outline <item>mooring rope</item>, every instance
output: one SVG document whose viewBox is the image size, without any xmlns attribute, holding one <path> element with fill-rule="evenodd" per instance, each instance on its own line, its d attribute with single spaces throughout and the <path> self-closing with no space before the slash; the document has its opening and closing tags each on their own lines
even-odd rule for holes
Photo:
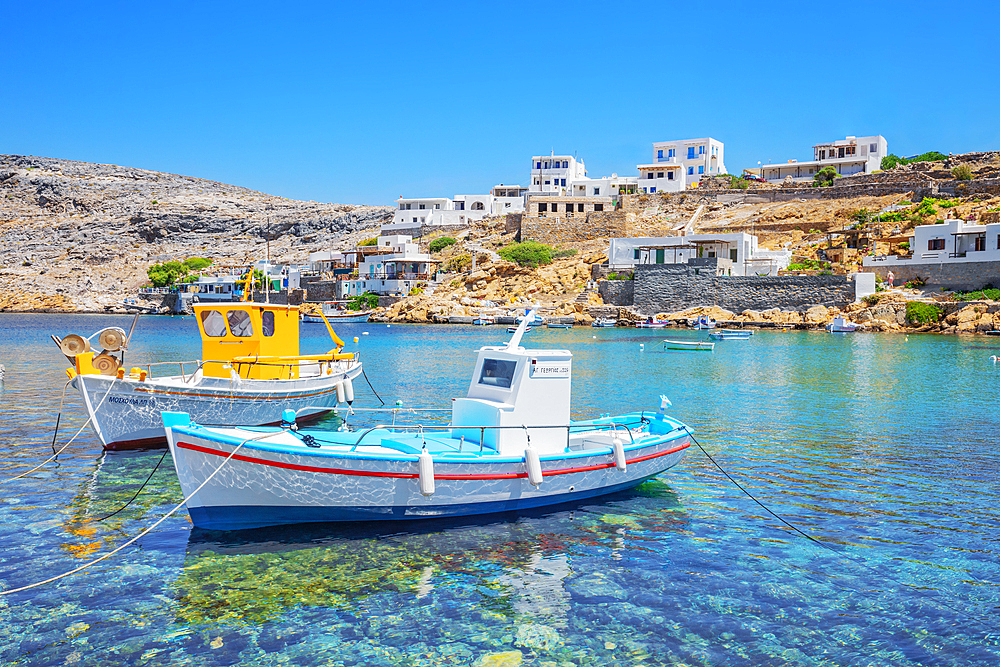
<svg viewBox="0 0 1000 667">
<path fill-rule="evenodd" d="M 817 539 L 806 533 L 767 507 L 729 474 L 709 453 L 694 436 L 686 425 L 685 430 L 690 438 L 718 470 L 747 496 L 770 515 L 801 536 L 844 559 L 900 586 L 910 589 L 928 601 L 963 616 L 974 619 L 987 628 L 993 629 L 997 627 L 997 623 L 965 610 L 961 610 L 938 599 L 929 592 L 921 590 L 916 586 L 902 581 L 877 569 L 863 560 L 856 558 Z M 995 585 L 994 583 L 983 580 L 966 571 L 966 575 L 984 584 Z M 859 592 L 854 587 L 844 586 L 849 590 Z"/>
<path fill-rule="evenodd" d="M 190 494 L 153 524 L 115 549 L 71 570 L 38 582 L 12 589 L 0 591 L 0 597 L 42 586 L 75 574 L 113 556 L 155 529 L 168 518 L 180 509 L 212 479 L 233 457 L 247 442 L 259 440 L 284 432 L 280 431 L 273 433 L 268 433 L 242 441 L 204 481 Z"/>
<path fill-rule="evenodd" d="M 374 389 L 364 370 L 364 368 L 362 365 L 362 374 L 371 389 L 376 397 L 384 407 L 385 403 Z"/>
<path fill-rule="evenodd" d="M 163 453 L 155 466 L 146 479 L 130 500 L 117 510 L 105 516 L 92 520 L 97 521 L 103 521 L 112 517 L 118 514 L 128 507 L 140 494 L 144 489 L 155 473 L 169 451 L 167 448 Z"/>
<path fill-rule="evenodd" d="M 56 451 L 55 446 L 66 390 L 72 380 L 70 380 L 64 385 L 63 394 L 60 405 L 60 410 L 57 416 L 55 431 L 52 445 L 54 454 L 41 463 L 27 471 L 18 475 L 0 480 L 0 484 L 16 480 L 24 477 L 36 471 L 48 463 L 56 459 L 65 449 L 69 447 L 90 423 L 93 417 L 88 415 L 88 418 L 80 428 L 63 447 Z M 94 410 L 95 414 L 116 384 L 113 378 L 108 389 L 97 406 Z"/>
</svg>

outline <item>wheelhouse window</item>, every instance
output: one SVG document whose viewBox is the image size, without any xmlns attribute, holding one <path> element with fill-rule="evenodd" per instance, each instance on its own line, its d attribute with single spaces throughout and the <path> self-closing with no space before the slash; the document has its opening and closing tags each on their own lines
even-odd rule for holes
<svg viewBox="0 0 1000 667">
<path fill-rule="evenodd" d="M 231 310 L 227 312 L 227 317 L 231 334 L 237 337 L 249 337 L 253 335 L 252 324 L 249 313 L 243 310 Z"/>
<path fill-rule="evenodd" d="M 485 359 L 483 363 L 479 384 L 504 388 L 510 388 L 516 367 L 517 362 L 509 360 Z"/>
<path fill-rule="evenodd" d="M 210 337 L 221 337 L 225 336 L 227 332 L 224 318 L 221 312 L 213 310 L 206 310 L 201 313 L 201 317 L 202 325 L 206 335 Z"/>
<path fill-rule="evenodd" d="M 262 332 L 265 337 L 273 337 L 275 330 L 275 315 L 273 311 L 264 311 L 262 314 Z"/>
</svg>

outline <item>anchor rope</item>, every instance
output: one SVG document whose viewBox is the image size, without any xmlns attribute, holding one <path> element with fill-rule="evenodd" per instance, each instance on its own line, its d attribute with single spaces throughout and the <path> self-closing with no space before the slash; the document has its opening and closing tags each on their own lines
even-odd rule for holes
<svg viewBox="0 0 1000 667">
<path fill-rule="evenodd" d="M 374 389 L 364 370 L 364 368 L 362 365 L 362 374 L 371 389 L 376 397 L 380 401 L 381 405 L 385 406 L 385 403 Z"/>
<path fill-rule="evenodd" d="M 88 415 L 88 418 L 75 434 L 70 439 L 70 440 L 57 451 L 55 449 L 55 443 L 58 432 L 59 424 L 66 391 L 72 379 L 64 385 L 63 394 L 60 405 L 60 411 L 57 416 L 55 431 L 53 438 L 53 455 L 33 468 L 25 472 L 18 475 L 0 480 L 0 484 L 16 480 L 24 477 L 38 470 L 48 463 L 54 460 L 73 443 L 90 423 L 94 417 Z M 95 414 L 114 387 L 116 380 L 112 379 L 108 389 L 105 393 L 94 412 Z"/>
<path fill-rule="evenodd" d="M 156 464 L 146 479 L 130 500 L 117 510 L 105 516 L 93 520 L 96 521 L 103 521 L 112 517 L 118 514 L 128 507 L 141 493 L 151 479 L 164 459 L 169 450 L 165 450 Z"/>
<path fill-rule="evenodd" d="M 864 560 L 855 557 L 817 539 L 806 533 L 767 507 L 729 474 L 709 453 L 694 436 L 686 425 L 685 430 L 690 438 L 718 470 L 747 496 L 770 515 L 795 532 L 805 538 L 842 558 L 900 586 L 909 589 L 930 602 L 977 621 L 987 628 L 993 629 L 997 628 L 997 623 L 967 610 L 959 609 L 940 600 L 930 592 L 921 590 L 915 585 L 904 582 L 884 572 L 878 570 Z M 968 572 L 963 573 L 983 584 L 995 585 L 994 583 L 983 580 Z M 847 586 L 845 588 L 858 592 L 854 588 Z"/>
<path fill-rule="evenodd" d="M 111 557 L 118 553 L 155 529 L 168 518 L 180 509 L 212 479 L 233 457 L 247 442 L 259 440 L 276 435 L 276 433 L 268 433 L 242 441 L 198 487 L 170 510 L 164 516 L 132 538 L 113 550 L 75 568 L 47 579 L 13 589 L 0 591 L 0 597 L 28 590 L 54 582 L 77 573 Z"/>
</svg>

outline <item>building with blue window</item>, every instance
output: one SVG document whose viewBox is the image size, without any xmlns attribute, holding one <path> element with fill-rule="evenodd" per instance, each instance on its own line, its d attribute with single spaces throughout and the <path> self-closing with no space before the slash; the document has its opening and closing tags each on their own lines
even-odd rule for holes
<svg viewBox="0 0 1000 667">
<path fill-rule="evenodd" d="M 832 167 L 838 175 L 845 176 L 862 173 L 871 173 L 881 168 L 881 160 L 889 154 L 886 140 L 881 134 L 863 137 L 848 136 L 844 139 L 813 145 L 813 159 L 808 161 L 789 160 L 785 163 L 765 164 L 744 171 L 769 181 L 782 181 L 789 178 L 793 181 L 805 182 L 814 180 L 815 174 L 825 167 Z"/>
<path fill-rule="evenodd" d="M 654 157 L 654 163 L 658 165 L 676 165 L 681 168 L 689 183 L 695 183 L 705 176 L 712 176 L 728 173 L 724 164 L 724 143 L 709 137 L 704 138 L 659 142 L 653 143 Z"/>
<path fill-rule="evenodd" d="M 557 155 L 551 154 L 547 156 L 532 156 L 531 161 L 531 171 L 529 183 L 529 193 L 548 193 L 558 196 L 564 196 L 571 195 L 573 181 L 585 179 L 587 174 L 584 162 L 570 155 Z"/>
</svg>

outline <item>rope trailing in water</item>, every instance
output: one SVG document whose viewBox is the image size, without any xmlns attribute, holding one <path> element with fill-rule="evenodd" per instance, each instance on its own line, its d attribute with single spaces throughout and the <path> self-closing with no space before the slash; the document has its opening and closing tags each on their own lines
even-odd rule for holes
<svg viewBox="0 0 1000 667">
<path fill-rule="evenodd" d="M 932 603 L 956 613 L 974 619 L 987 628 L 994 629 L 998 626 L 996 622 L 965 610 L 961 610 L 933 597 L 930 592 L 921 590 L 916 585 L 904 582 L 878 570 L 863 560 L 855 558 L 850 555 L 807 534 L 768 508 L 755 497 L 726 471 L 721 466 L 698 441 L 687 427 L 684 428 L 690 438 L 718 470 L 747 496 L 770 515 L 800 535 L 846 560 L 898 585 L 909 589 Z M 965 574 L 984 584 L 992 584 L 976 577 L 967 571 Z M 845 587 L 849 590 L 858 591 L 851 587 Z"/>
<path fill-rule="evenodd" d="M 362 368 L 362 374 L 371 389 L 376 397 L 380 401 L 381 405 L 385 406 L 385 403 L 380 397 L 374 389 L 371 383 L 367 377 L 365 373 L 363 366 Z"/>
<path fill-rule="evenodd" d="M 155 529 L 168 518 L 184 506 L 188 500 L 200 491 L 233 457 L 247 442 L 259 440 L 275 435 L 275 433 L 267 433 L 260 436 L 242 441 L 210 475 L 190 494 L 153 524 L 115 549 L 71 570 L 38 582 L 12 589 L 0 591 L 0 597 L 28 590 L 54 582 L 77 573 L 113 556 Z"/>
<path fill-rule="evenodd" d="M 16 480 L 24 477 L 36 471 L 48 463 L 56 459 L 65 449 L 69 447 L 91 422 L 92 417 L 89 417 L 80 428 L 63 447 L 56 451 L 54 447 L 59 425 L 63 404 L 61 399 L 60 411 L 57 416 L 56 427 L 56 432 L 53 437 L 53 455 L 41 463 L 27 471 L 18 475 L 0 480 L 0 484 Z M 94 412 L 96 413 L 112 390 L 116 380 L 112 380 L 107 392 L 105 393 Z M 64 386 L 63 393 L 63 400 L 65 396 L 66 389 L 73 380 L 69 380 Z"/>
<path fill-rule="evenodd" d="M 117 510 L 105 516 L 93 520 L 96 521 L 103 521 L 112 517 L 118 514 L 129 506 L 141 493 L 153 476 L 164 459 L 169 450 L 165 450 L 151 472 L 132 498 L 127 503 Z"/>
</svg>

